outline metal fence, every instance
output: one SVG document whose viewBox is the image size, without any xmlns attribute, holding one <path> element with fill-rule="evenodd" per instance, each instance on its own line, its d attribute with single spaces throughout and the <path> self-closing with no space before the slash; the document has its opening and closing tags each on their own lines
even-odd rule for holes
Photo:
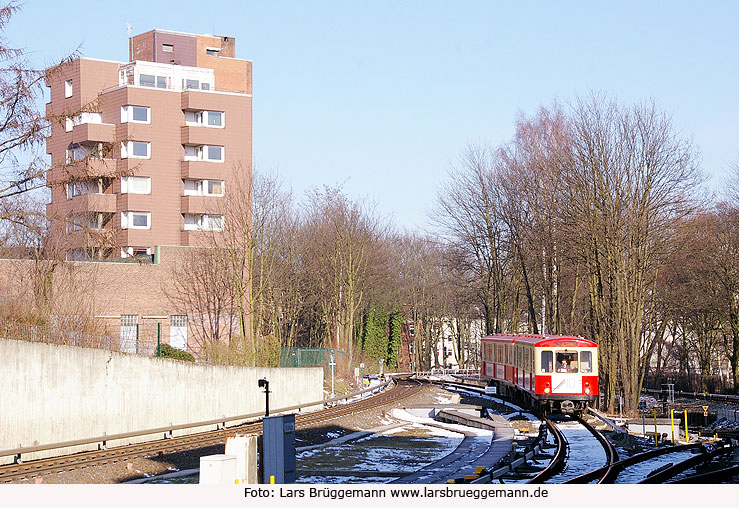
<svg viewBox="0 0 739 508">
<path fill-rule="evenodd" d="M 144 355 L 155 355 L 157 345 L 157 330 L 149 326 L 144 327 L 137 325 L 133 328 L 132 333 L 122 333 L 118 336 L 99 334 L 95 334 L 77 330 L 67 330 L 56 327 L 8 321 L 0 321 L 0 337 L 9 339 L 92 348 L 118 352 L 123 352 Z"/>
<path fill-rule="evenodd" d="M 330 368 L 331 354 L 334 353 L 334 359 L 338 361 L 339 355 L 344 355 L 345 351 L 329 348 L 310 348 L 282 347 L 280 357 L 280 367 L 315 367 L 319 366 L 323 367 L 326 373 L 330 373 Z"/>
</svg>

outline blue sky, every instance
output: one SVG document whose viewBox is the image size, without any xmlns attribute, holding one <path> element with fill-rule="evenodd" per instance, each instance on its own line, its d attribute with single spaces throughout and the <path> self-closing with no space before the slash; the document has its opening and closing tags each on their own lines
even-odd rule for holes
<svg viewBox="0 0 739 508">
<path fill-rule="evenodd" d="M 340 185 L 348 195 L 376 202 L 379 213 L 410 229 L 423 226 L 439 185 L 468 142 L 502 143 L 512 138 L 516 113 L 533 114 L 540 105 L 569 101 L 592 90 L 602 90 L 626 102 L 653 100 L 672 117 L 676 129 L 699 147 L 711 189 L 718 187 L 731 162 L 738 161 L 739 118 L 738 77 L 739 38 L 736 30 L 739 2 L 617 2 L 597 6 L 597 2 L 409 1 L 314 1 L 124 2 L 27 0 L 6 31 L 10 45 L 27 49 L 39 66 L 48 64 L 78 47 L 85 57 L 127 61 L 127 22 L 136 34 L 155 28 L 235 36 L 237 57 L 254 61 L 254 162 L 259 169 L 278 172 L 300 198 L 310 186 Z"/>
</svg>

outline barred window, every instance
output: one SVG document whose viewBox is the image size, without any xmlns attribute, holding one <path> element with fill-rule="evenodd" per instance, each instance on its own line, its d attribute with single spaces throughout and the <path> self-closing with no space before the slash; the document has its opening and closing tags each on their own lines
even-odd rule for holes
<svg viewBox="0 0 739 508">
<path fill-rule="evenodd" d="M 137 315 L 122 315 L 121 318 L 121 326 L 134 326 L 138 324 L 138 320 L 139 316 Z"/>
<path fill-rule="evenodd" d="M 187 325 L 187 316 L 185 315 L 172 315 L 174 316 L 170 316 L 170 326 L 177 327 L 186 327 Z"/>
</svg>

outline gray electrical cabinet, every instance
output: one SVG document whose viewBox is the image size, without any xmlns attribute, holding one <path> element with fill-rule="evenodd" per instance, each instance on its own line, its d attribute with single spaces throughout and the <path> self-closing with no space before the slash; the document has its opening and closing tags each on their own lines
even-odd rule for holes
<svg viewBox="0 0 739 508">
<path fill-rule="evenodd" d="M 296 478 L 295 433 L 295 418 L 294 414 L 285 415 L 265 417 L 263 421 L 263 442 L 262 459 L 263 483 L 269 484 L 273 475 L 275 484 L 294 483 Z"/>
</svg>

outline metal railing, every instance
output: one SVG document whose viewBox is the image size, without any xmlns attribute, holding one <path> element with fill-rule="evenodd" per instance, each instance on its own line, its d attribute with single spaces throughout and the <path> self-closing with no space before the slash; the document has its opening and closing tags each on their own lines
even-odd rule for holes
<svg viewBox="0 0 739 508">
<path fill-rule="evenodd" d="M 164 433 L 164 438 L 171 438 L 174 431 L 216 425 L 218 429 L 226 429 L 226 422 L 243 421 L 264 417 L 264 411 L 228 417 L 217 418 L 198 422 L 165 426 L 137 431 L 107 435 L 49 444 L 20 447 L 14 449 L 0 450 L 0 457 L 15 456 L 15 463 L 20 463 L 23 454 L 93 444 L 98 444 L 100 449 L 104 449 L 109 441 L 159 434 Z M 363 390 L 327 399 L 270 410 L 270 414 L 287 412 L 315 406 L 324 406 L 334 402 L 351 399 L 365 393 L 381 391 L 394 382 L 392 379 L 382 384 Z"/>
<path fill-rule="evenodd" d="M 90 333 L 78 330 L 67 330 L 56 327 L 9 321 L 0 321 L 0 338 L 43 343 L 64 345 L 151 356 L 155 354 L 157 344 L 156 329 L 141 326 L 136 333 L 124 337 Z"/>
</svg>

